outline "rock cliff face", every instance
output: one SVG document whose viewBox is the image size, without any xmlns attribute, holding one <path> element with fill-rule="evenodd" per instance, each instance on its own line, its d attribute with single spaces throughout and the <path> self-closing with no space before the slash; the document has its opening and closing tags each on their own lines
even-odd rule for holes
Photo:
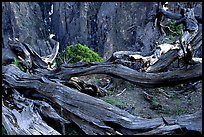
<svg viewBox="0 0 204 137">
<path fill-rule="evenodd" d="M 56 36 L 56 40 L 60 41 L 60 50 L 62 50 L 65 46 L 78 43 L 82 43 L 85 44 L 98 53 L 106 59 L 115 51 L 122 50 L 141 51 L 145 54 L 151 53 L 151 52 L 154 47 L 154 41 L 161 37 L 157 29 L 154 28 L 154 20 L 151 18 L 156 14 L 157 2 L 3 2 L 2 7 L 2 25 L 3 43 L 3 47 L 6 47 L 9 36 L 11 38 L 15 37 L 32 45 L 33 47 L 39 54 L 44 55 L 50 53 L 51 46 L 47 40 L 49 34 L 54 33 Z M 171 10 L 177 12 L 176 5 L 173 1 L 170 5 Z M 201 11 L 202 7 L 198 5 L 196 9 L 196 14 L 201 15 Z"/>
<path fill-rule="evenodd" d="M 53 32 L 58 36 L 57 39 L 61 42 L 63 46 L 76 43 L 83 43 L 89 46 L 105 58 L 108 58 L 114 51 L 121 50 L 131 50 L 147 52 L 151 50 L 153 46 L 152 44 L 155 39 L 159 37 L 158 32 L 153 29 L 153 20 L 148 20 L 152 15 L 156 13 L 156 3 L 152 3 L 124 2 L 90 2 L 68 3 L 58 3 L 52 3 L 53 5 L 54 12 L 51 18 L 51 23 Z M 133 25 L 135 28 L 128 32 L 128 28 Z"/>
<path fill-rule="evenodd" d="M 42 13 L 40 9 L 39 4 L 34 2 L 6 2 L 2 3 L 2 31 L 3 47 L 7 47 L 8 40 L 9 36 L 12 40 L 12 38 L 17 38 L 21 41 L 24 41 L 32 46 L 39 54 L 44 55 L 48 54 L 52 51 L 50 49 L 50 45 L 47 41 L 48 37 L 47 36 L 46 31 L 42 17 Z"/>
</svg>

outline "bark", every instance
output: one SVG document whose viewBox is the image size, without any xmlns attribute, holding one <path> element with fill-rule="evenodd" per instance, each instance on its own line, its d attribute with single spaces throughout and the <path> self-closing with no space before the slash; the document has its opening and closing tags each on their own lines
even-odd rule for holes
<svg viewBox="0 0 204 137">
<path fill-rule="evenodd" d="M 202 55 L 202 51 L 201 53 L 202 49 L 202 26 L 201 28 L 200 26 L 197 34 L 194 39 L 193 38 L 190 44 L 192 45 L 192 47 L 194 52 L 193 55 L 195 57 L 200 57 L 201 59 Z"/>
<path fill-rule="evenodd" d="M 29 74 L 21 71 L 19 68 L 12 64 L 4 66 L 2 74 L 3 78 L 3 87 L 9 89 L 4 89 L 3 96 L 3 126 L 5 127 L 9 134 L 65 134 L 66 130 L 65 128 L 67 124 L 74 123 L 86 134 L 94 135 L 97 134 L 103 135 L 108 134 L 160 134 L 177 133 L 182 134 L 185 132 L 190 132 L 188 126 L 191 128 L 197 133 L 201 133 L 201 124 L 194 120 L 194 116 L 201 121 L 201 116 L 196 114 L 191 115 L 192 120 L 187 121 L 185 125 L 178 123 L 171 123 L 163 127 L 162 128 L 163 121 L 161 118 L 153 119 L 144 119 L 135 117 L 127 112 L 109 104 L 99 99 L 92 97 L 98 93 L 103 96 L 105 92 L 103 89 L 99 89 L 97 86 L 89 85 L 80 81 L 75 81 L 69 78 L 79 76 L 93 74 L 105 74 L 120 78 L 137 84 L 143 86 L 153 87 L 174 85 L 190 81 L 200 80 L 202 77 L 202 64 L 198 58 L 197 64 L 194 64 L 188 68 L 181 68 L 174 71 L 155 73 L 138 72 L 138 71 L 122 65 L 117 60 L 126 56 L 126 52 L 122 57 L 118 53 L 116 60 L 111 62 L 95 63 L 84 63 L 80 62 L 75 64 L 64 64 L 60 67 L 51 71 L 44 69 L 46 64 L 36 52 L 28 44 L 17 42 L 11 48 L 16 54 L 19 53 L 25 66 L 32 67 L 28 69 L 34 69 L 33 74 Z M 164 66 L 168 66 L 176 56 L 176 50 L 172 50 L 165 54 L 160 59 L 159 63 L 162 62 L 162 58 L 168 57 L 173 54 L 174 56 L 169 59 Z M 61 131 L 57 131 L 56 125 L 60 125 L 62 129 Z M 86 94 L 82 93 L 82 90 L 86 90 L 90 90 Z M 198 126 L 195 130 L 193 124 L 198 124 Z M 50 119 L 55 123 L 54 125 L 50 123 Z M 11 93 L 6 90 L 12 89 Z M 182 118 L 185 122 L 186 117 Z M 130 53 L 127 53 L 127 59 Z M 18 90 L 20 94 L 16 94 Z M 25 121 L 30 118 L 32 120 Z M 169 122 L 168 118 L 165 119 Z M 20 96 L 21 93 L 23 97 Z"/>
<path fill-rule="evenodd" d="M 142 54 L 140 52 L 126 51 L 116 51 L 118 52 L 114 52 L 112 55 L 107 61 L 112 62 L 118 59 L 126 59 L 130 56 L 128 55 L 138 54 Z"/>
<path fill-rule="evenodd" d="M 55 67 L 54 61 L 58 52 L 59 46 L 59 42 L 57 42 L 54 40 L 50 38 L 49 40 L 53 42 L 52 43 L 54 46 L 52 51 L 51 54 L 45 56 L 41 56 L 29 45 L 23 42 L 18 41 L 20 40 L 15 40 L 15 39 L 10 41 L 9 45 L 11 49 L 17 56 L 23 64 L 24 65 L 29 69 L 34 68 L 44 68 L 51 67 L 52 64 L 52 67 Z M 2 62 L 6 62 L 6 58 L 8 60 L 5 56 L 2 60 L 4 61 Z M 13 57 L 13 56 L 14 55 L 10 56 Z M 50 66 L 47 65 L 49 64 Z M 10 52 L 9 54 L 11 54 Z"/>
<path fill-rule="evenodd" d="M 3 38 L 2 74 L 3 78 L 2 83 L 2 124 L 5 128 L 8 134 L 15 135 L 54 135 L 65 134 L 69 125 L 74 124 L 86 134 L 91 135 L 116 135 L 149 134 L 202 134 L 202 112 L 197 112 L 192 114 L 174 117 L 164 118 L 145 119 L 134 116 L 129 113 L 98 98 L 92 97 L 97 95 L 104 96 L 105 90 L 82 81 L 76 81 L 70 78 L 92 74 L 106 74 L 132 82 L 138 85 L 152 87 L 176 85 L 182 83 L 199 80 L 202 78 L 202 58 L 193 58 L 194 64 L 186 68 L 179 68 L 172 71 L 163 72 L 177 57 L 176 51 L 170 51 L 162 56 L 155 64 L 148 68 L 151 70 L 147 72 L 138 72 L 140 67 L 133 69 L 129 68 L 127 64 L 131 64 L 134 62 L 127 59 L 131 55 L 141 53 L 128 51 L 122 52 L 115 52 L 112 57 L 105 62 L 101 63 L 87 63 L 65 64 L 58 68 L 51 71 L 46 68 L 53 64 L 59 48 L 63 48 L 62 44 L 71 42 L 76 43 L 85 41 L 92 39 L 89 43 L 84 43 L 91 46 L 99 45 L 96 50 L 107 59 L 112 52 L 128 45 L 142 45 L 133 50 L 139 50 L 141 46 L 144 54 L 153 48 L 148 48 L 155 39 L 157 32 L 150 27 L 152 23 L 148 21 L 143 23 L 155 10 L 150 10 L 154 3 L 150 4 L 146 7 L 143 3 L 135 4 L 129 3 L 125 6 L 120 6 L 125 3 L 49 3 L 54 6 L 54 12 L 51 19 L 53 25 L 45 24 L 49 27 L 52 26 L 59 42 L 54 41 L 40 40 L 46 38 L 48 34 L 44 29 L 43 22 L 41 19 L 40 4 L 36 3 L 3 3 L 3 26 L 2 33 L 4 34 Z M 195 49 L 199 48 L 202 42 L 202 34 L 200 30 L 198 34 L 191 44 Z M 160 14 L 176 20 L 180 19 L 182 15 L 160 10 Z M 141 14 L 136 19 L 134 14 L 127 18 L 123 18 L 130 14 L 126 10 L 136 11 L 142 10 L 137 13 L 144 13 L 147 11 L 152 11 L 147 14 L 143 20 L 143 14 Z M 27 73 L 22 71 L 17 67 L 11 63 L 15 58 L 19 59 L 21 64 L 27 71 Z M 146 26 L 144 27 L 131 27 L 132 34 L 128 32 L 127 28 L 133 21 L 135 26 Z M 116 24 L 115 28 L 109 29 L 116 22 L 121 22 L 123 27 Z M 88 12 L 93 11 L 94 8 L 94 16 L 88 16 Z M 196 16 L 197 21 L 202 22 L 202 17 Z M 71 12 L 80 9 L 73 17 Z M 140 36 L 140 33 L 144 35 L 138 39 L 131 36 Z M 63 4 L 69 5 L 70 9 L 68 11 Z M 50 44 L 55 44 L 51 52 Z M 116 19 L 125 19 L 122 22 Z M 119 45 L 115 47 L 115 43 L 120 43 Z M 42 19 L 50 19 L 49 16 Z M 157 20 L 158 24 L 163 20 Z M 67 21 L 69 15 L 71 20 Z M 116 31 L 118 27 L 122 30 Z M 65 33 L 68 29 L 69 33 Z M 82 15 L 85 17 L 83 20 Z"/>
<path fill-rule="evenodd" d="M 195 65 L 193 65 L 188 68 L 180 68 L 176 70 L 172 71 L 157 73 L 142 73 L 124 66 L 119 64 L 102 63 L 102 64 L 95 65 L 91 65 L 91 66 L 87 64 L 81 67 L 70 67 L 65 65 L 58 69 L 52 71 L 48 74 L 46 74 L 49 78 L 67 80 L 71 77 L 74 76 L 80 76 L 92 74 L 105 74 L 124 79 L 125 80 L 135 83 L 139 85 L 147 87 L 151 87 L 166 86 L 175 85 L 191 81 L 200 80 L 202 77 L 202 64 L 199 63 Z"/>
<path fill-rule="evenodd" d="M 68 82 L 64 82 L 63 84 L 69 87 L 76 89 L 81 92 L 95 97 L 100 97 L 105 96 L 107 91 L 103 88 L 100 87 L 96 85 L 89 84 L 82 80 L 75 78 L 71 78 Z"/>
<path fill-rule="evenodd" d="M 98 134 L 102 135 L 109 134 L 170 134 L 175 133 L 182 134 L 192 131 L 196 133 L 202 133 L 201 127 L 202 123 L 202 116 L 201 112 L 196 113 L 194 114 L 171 118 L 165 118 L 166 124 L 168 125 L 164 125 L 164 121 L 162 118 L 148 119 L 138 118 L 132 115 L 127 112 L 109 104 L 101 100 L 79 92 L 66 86 L 59 83 L 52 82 L 44 77 L 36 75 L 30 75 L 19 70 L 16 66 L 12 65 L 3 66 L 3 80 L 10 88 L 23 89 L 31 89 L 42 95 L 46 97 L 47 102 L 51 102 L 48 104 L 53 104 L 62 110 L 63 115 L 60 116 L 65 120 L 61 121 L 71 121 L 75 123 L 87 134 L 93 135 Z M 51 116 L 59 119 L 59 116 L 51 109 L 46 113 L 53 112 L 56 114 Z M 6 123 L 13 124 L 14 127 L 15 125 L 10 118 Z M 38 125 L 43 121 L 35 121 Z M 24 111 L 18 112 L 19 114 L 23 115 Z M 33 132 L 33 134 L 39 134 L 39 132 Z M 12 110 L 16 112 L 18 110 L 14 109 Z M 18 119 L 13 121 L 19 122 Z M 30 132 L 31 129 L 26 128 Z M 22 134 L 22 132 L 18 132 L 18 134 Z M 52 133 L 57 135 L 57 132 Z M 7 114 L 10 116 L 13 114 Z M 20 117 L 24 120 L 24 117 Z M 6 130 L 10 130 L 7 127 Z M 30 96 L 32 97 L 32 93 Z"/>
<path fill-rule="evenodd" d="M 69 80 L 71 77 L 75 76 L 79 76 L 93 74 L 106 74 L 124 79 L 125 80 L 135 83 L 142 86 L 152 87 L 165 86 L 174 85 L 182 83 L 201 79 L 202 75 L 202 65 L 200 64 L 192 65 L 189 69 L 183 68 L 172 71 L 157 73 L 142 73 L 125 66 L 119 64 L 118 65 L 116 61 L 111 63 L 107 62 L 101 63 L 100 64 L 94 63 L 83 63 L 69 64 L 65 64 L 61 65 L 61 67 L 56 69 L 52 71 L 48 71 L 44 69 L 39 69 L 33 70 L 40 75 L 45 76 L 52 79 L 59 79 L 58 81 L 62 80 L 63 81 Z M 155 71 L 160 71 L 167 67 L 171 62 L 177 58 L 177 52 L 176 54 L 177 49 L 172 51 L 168 53 L 170 54 L 164 54 L 160 59 L 155 65 L 151 66 L 152 72 Z M 45 68 L 45 64 L 40 57 L 36 55 L 34 50 L 26 44 L 23 45 L 28 49 L 28 50 L 31 54 L 32 64 L 39 64 L 38 67 L 40 67 L 42 62 L 43 64 L 42 68 Z M 167 57 L 168 61 L 164 61 Z M 22 46 L 21 49 L 25 49 Z"/>
<path fill-rule="evenodd" d="M 2 106 L 2 124 L 5 128 L 8 134 L 11 135 L 59 135 L 61 134 L 48 125 L 46 124 L 48 123 L 44 122 L 39 114 L 34 108 L 34 104 L 32 100 L 25 98 L 21 97 L 19 93 L 18 92 L 14 90 L 13 97 L 13 103 L 9 101 L 9 105 L 3 103 Z M 44 113 L 49 113 L 49 108 L 47 112 Z M 10 108 L 12 105 L 12 109 Z"/>
<path fill-rule="evenodd" d="M 150 66 L 149 65 L 148 69 L 145 71 L 150 73 L 153 72 L 161 72 L 166 68 L 174 61 L 177 59 L 178 59 L 179 55 L 178 54 L 178 50 L 171 50 L 162 56 L 161 57 L 157 62 Z"/>
</svg>

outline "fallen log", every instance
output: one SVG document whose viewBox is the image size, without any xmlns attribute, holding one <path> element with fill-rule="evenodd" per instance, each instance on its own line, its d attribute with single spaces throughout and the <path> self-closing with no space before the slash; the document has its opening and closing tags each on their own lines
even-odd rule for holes
<svg viewBox="0 0 204 137">
<path fill-rule="evenodd" d="M 57 69 L 49 72 L 50 73 L 45 74 L 48 78 L 52 79 L 52 78 L 65 80 L 69 80 L 71 77 L 76 76 L 80 76 L 92 74 L 105 74 L 124 79 L 131 82 L 141 86 L 149 87 L 168 86 L 175 85 L 188 82 L 190 81 L 194 81 L 201 80 L 202 76 L 202 65 L 201 63 L 195 64 L 191 66 L 188 68 L 180 68 L 173 71 L 170 71 L 158 73 L 146 73 L 144 72 L 142 73 L 119 64 L 103 63 L 99 64 L 93 65 L 84 65 L 81 67 L 72 67 L 64 65 Z"/>
<path fill-rule="evenodd" d="M 130 68 L 137 70 L 141 72 L 143 71 L 148 72 L 161 72 L 166 68 L 174 61 L 179 57 L 179 48 L 178 44 L 174 45 L 173 45 L 165 43 L 163 44 L 158 45 L 159 49 L 157 49 L 160 55 L 159 54 L 159 59 L 156 54 L 155 52 L 153 55 L 147 56 L 142 56 L 141 53 L 134 52 L 122 51 L 114 52 L 112 56 L 108 61 L 114 62 L 114 64 L 121 64 Z M 138 66 L 137 64 L 137 66 L 133 63 L 139 63 L 142 65 Z M 134 54 L 131 54 L 132 53 Z"/>
<path fill-rule="evenodd" d="M 182 116 L 173 118 L 164 118 L 169 124 L 164 126 L 164 122 L 162 118 L 147 119 L 136 117 L 123 110 L 109 104 L 101 100 L 79 92 L 64 85 L 49 81 L 41 76 L 35 75 L 30 75 L 21 71 L 15 66 L 11 64 L 12 65 L 3 66 L 3 81 L 11 88 L 22 89 L 31 89 L 42 94 L 48 98 L 51 104 L 59 106 L 62 110 L 63 115 L 58 114 L 66 121 L 70 121 L 76 123 L 86 134 L 93 135 L 100 134 L 98 135 L 115 134 L 143 134 L 147 133 L 148 134 L 152 132 L 159 134 L 167 134 L 171 133 L 182 134 L 193 131 L 199 134 L 203 133 L 202 132 L 202 116 L 201 112 L 189 115 Z M 12 123 L 12 119 L 7 119 L 10 123 L 15 125 L 17 123 Z M 168 128 L 169 125 L 175 125 L 173 128 Z M 162 124 L 165 129 L 161 130 Z M 22 115 L 22 112 L 18 112 L 18 113 Z M 38 124 L 39 121 L 34 121 Z M 14 112 L 18 110 L 13 109 Z M 4 108 L 3 111 L 7 111 Z M 11 113 L 7 115 L 12 115 Z"/>
<path fill-rule="evenodd" d="M 68 80 L 73 76 L 77 76 L 93 74 L 109 74 L 113 76 L 121 78 L 137 84 L 142 86 L 151 87 L 166 86 L 178 84 L 185 82 L 197 80 L 201 79 L 202 75 L 202 66 L 200 65 L 192 65 L 189 69 L 185 69 L 185 68 L 167 72 L 161 73 L 141 73 L 129 68 L 122 65 L 118 64 L 115 62 L 109 63 L 111 62 L 105 62 L 100 64 L 94 63 L 80 63 L 76 65 L 65 64 L 61 65 L 61 67 L 56 69 L 52 71 L 45 71 L 45 69 L 37 70 L 36 73 L 40 73 L 42 74 L 39 75 L 46 76 L 51 79 L 60 80 Z M 47 68 L 47 63 L 44 62 L 40 57 L 28 44 L 22 43 L 18 41 L 14 41 L 13 47 L 17 47 L 22 54 L 26 55 L 28 55 L 23 58 L 28 58 L 30 63 L 28 63 L 29 68 L 31 64 L 35 65 L 35 67 L 39 68 Z M 172 60 L 176 58 L 177 55 L 174 52 L 174 56 L 170 58 L 167 62 L 159 63 L 162 64 L 158 66 L 152 70 L 154 71 L 158 69 L 162 70 L 163 69 L 172 62 Z M 128 57 L 131 52 L 116 52 L 118 53 L 113 55 L 118 58 L 125 56 Z M 40 71 L 44 71 L 42 73 Z"/>
<path fill-rule="evenodd" d="M 60 135 L 60 133 L 51 127 L 47 125 L 47 123 L 43 121 L 41 117 L 38 112 L 34 109 L 34 104 L 31 100 L 24 98 L 23 98 L 15 91 L 14 90 L 13 97 L 13 105 L 16 105 L 15 110 L 14 107 L 12 109 L 7 107 L 12 105 L 10 101 L 9 104 L 10 105 L 7 105 L 3 103 L 2 106 L 2 124 L 5 128 L 8 134 L 11 135 Z"/>
<path fill-rule="evenodd" d="M 160 73 L 141 73 L 119 64 L 105 62 L 99 64 L 93 63 L 63 64 L 60 68 L 50 71 L 44 69 L 36 69 L 33 75 L 22 72 L 16 66 L 12 65 L 3 66 L 3 80 L 7 86 L 13 89 L 19 89 L 24 91 L 20 94 L 24 94 L 26 98 L 30 98 L 33 100 L 20 103 L 16 102 L 13 104 L 20 104 L 26 108 L 21 110 L 10 108 L 4 105 L 4 115 L 11 115 L 9 117 L 4 116 L 4 125 L 10 134 L 65 134 L 64 124 L 74 123 L 83 130 L 85 134 L 92 134 L 90 135 L 98 134 L 102 135 L 107 134 L 153 134 L 155 133 L 162 134 L 178 132 L 178 128 L 184 129 L 178 133 L 182 134 L 184 130 L 189 131 L 185 124 L 185 126 L 173 123 L 173 128 L 169 128 L 165 126 L 165 128 L 161 130 L 163 123 L 162 119 L 158 118 L 155 123 L 155 119 L 150 120 L 135 117 L 127 112 L 109 104 L 101 100 L 79 92 L 79 91 L 72 89 L 62 84 L 74 76 L 79 76 L 93 74 L 107 74 L 124 79 L 142 86 L 152 86 L 152 87 L 168 85 L 174 84 L 173 85 L 189 81 L 199 80 L 202 76 L 202 68 L 201 63 L 194 65 L 187 69 L 177 69 L 179 70 Z M 24 44 L 16 48 L 22 53 L 26 50 L 31 53 L 31 59 L 37 68 L 41 66 L 36 58 L 42 61 L 28 45 Z M 38 113 L 48 118 L 61 123 L 63 129 L 60 133 L 45 123 Z M 23 120 L 22 115 L 27 114 L 29 118 L 34 117 L 36 118 L 24 124 L 22 124 L 16 129 L 16 123 Z M 196 132 L 200 133 L 200 125 L 198 124 L 199 128 L 195 129 Z M 29 128 L 31 124 L 31 127 L 36 127 L 35 130 Z M 38 112 L 34 110 L 34 106 L 37 108 Z M 30 106 L 23 105 L 27 102 Z M 200 113 L 196 118 L 200 119 Z M 13 96 L 14 100 L 18 96 Z M 46 102 L 41 101 L 43 98 Z M 26 125 L 26 128 L 21 127 Z M 28 109 L 30 111 L 23 111 Z M 191 123 L 190 126 L 192 128 Z"/>
</svg>

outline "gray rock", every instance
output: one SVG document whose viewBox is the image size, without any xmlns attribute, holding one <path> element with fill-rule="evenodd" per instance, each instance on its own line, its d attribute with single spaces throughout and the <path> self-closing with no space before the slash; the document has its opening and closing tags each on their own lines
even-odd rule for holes
<svg viewBox="0 0 204 137">
<path fill-rule="evenodd" d="M 40 9 L 39 4 L 35 2 L 3 2 L 2 5 L 2 31 L 3 45 L 4 47 L 8 47 L 8 39 L 11 38 L 18 38 L 19 40 L 29 44 L 41 55 L 46 55 L 50 53 L 50 46 L 49 44 L 45 44 L 48 37 L 48 33 L 46 33 L 46 31 L 42 17 L 42 13 Z M 39 44 L 39 41 L 43 41 L 41 42 Z"/>
<path fill-rule="evenodd" d="M 105 59 L 109 58 L 113 52 L 124 50 L 137 51 L 142 52 L 143 55 L 149 55 L 155 47 L 155 41 L 164 41 L 164 38 L 158 33 L 158 29 L 154 27 L 154 22 L 153 18 L 156 13 L 157 7 L 157 2 L 2 2 L 2 21 L 3 47 L 7 47 L 7 42 L 9 37 L 11 38 L 16 37 L 29 44 L 41 55 L 48 55 L 51 51 L 51 46 L 47 40 L 48 36 L 52 33 L 56 35 L 56 40 L 60 42 L 60 52 L 68 45 L 79 43 L 85 44 L 98 53 Z M 178 5 L 174 2 L 170 2 L 169 5 L 171 11 L 178 13 Z M 195 9 L 195 15 L 201 15 L 202 8 L 201 3 L 198 3 Z M 196 55 L 201 55 L 201 52 L 196 52 Z M 186 3 L 180 3 L 184 5 Z"/>
</svg>

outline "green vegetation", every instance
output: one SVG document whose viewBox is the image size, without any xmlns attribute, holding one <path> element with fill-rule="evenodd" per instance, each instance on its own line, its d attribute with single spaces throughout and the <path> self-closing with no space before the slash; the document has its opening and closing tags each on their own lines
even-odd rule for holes
<svg viewBox="0 0 204 137">
<path fill-rule="evenodd" d="M 25 72 L 25 70 L 18 60 L 19 59 L 14 58 L 14 62 L 13 60 L 12 64 L 16 65 L 19 69 Z"/>
<path fill-rule="evenodd" d="M 187 113 L 187 110 L 185 108 L 181 108 L 181 106 L 176 106 L 175 104 L 175 107 L 170 108 L 169 106 L 167 107 L 168 106 L 163 106 L 162 109 L 156 111 L 159 113 L 167 114 L 176 115 L 174 116 L 178 115 L 182 115 Z"/>
<path fill-rule="evenodd" d="M 87 62 L 102 62 L 103 60 L 97 53 L 91 50 L 85 45 L 80 44 L 76 44 L 76 45 L 67 46 L 64 51 L 60 56 L 60 59 L 57 60 L 57 64 L 59 65 L 63 63 L 64 63 L 65 60 L 68 63 L 75 63 L 80 61 Z"/>
<path fill-rule="evenodd" d="M 118 98 L 118 99 L 114 97 L 110 96 L 106 96 L 101 99 L 104 100 L 106 102 L 116 106 L 125 107 L 126 105 L 122 100 Z"/>
<path fill-rule="evenodd" d="M 18 68 L 19 66 L 19 61 L 15 58 L 14 57 L 14 61 L 11 63 L 17 66 Z"/>
<path fill-rule="evenodd" d="M 180 25 L 175 25 L 175 21 L 170 21 L 166 23 L 166 26 L 170 27 L 169 28 L 167 32 L 169 36 L 169 43 L 174 43 L 175 42 L 177 37 L 181 37 L 183 32 L 183 27 L 180 23 Z"/>
<path fill-rule="evenodd" d="M 171 21 L 167 22 L 166 26 L 167 26 L 175 33 L 170 32 L 173 34 L 171 35 L 177 35 L 181 36 L 182 34 L 183 27 L 180 23 L 180 25 L 175 25 L 175 21 Z"/>
</svg>

